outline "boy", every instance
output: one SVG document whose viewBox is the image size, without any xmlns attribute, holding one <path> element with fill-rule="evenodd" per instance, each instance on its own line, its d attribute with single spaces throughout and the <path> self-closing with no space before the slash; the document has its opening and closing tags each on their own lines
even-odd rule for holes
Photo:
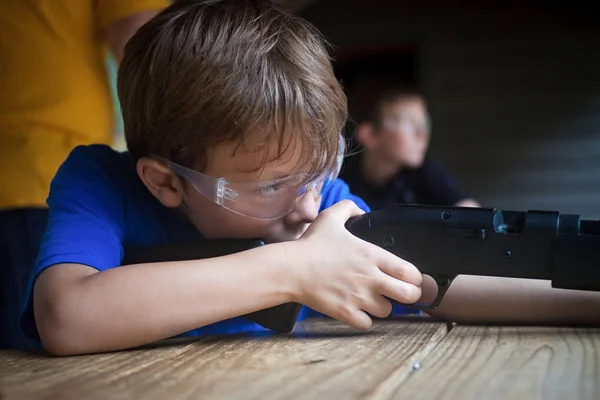
<svg viewBox="0 0 600 400">
<path fill-rule="evenodd" d="M 452 176 L 446 172 L 440 164 L 426 156 L 430 138 L 430 128 L 429 119 L 424 99 L 418 91 L 405 86 L 395 85 L 380 91 L 371 102 L 364 104 L 369 111 L 363 118 L 359 114 L 355 132 L 356 139 L 365 150 L 345 160 L 341 178 L 348 183 L 351 191 L 363 199 L 371 209 L 383 209 L 395 203 L 422 204 L 429 205 L 479 207 L 479 203 L 468 197 Z"/>
<path fill-rule="evenodd" d="M 339 132 L 346 118 L 346 99 L 333 73 L 322 39 L 310 25 L 261 0 L 214 1 L 178 1 L 139 30 L 128 44 L 119 75 L 119 89 L 129 153 L 117 153 L 103 146 L 81 147 L 72 152 L 54 179 L 49 197 L 50 219 L 32 280 L 21 326 L 32 336 L 38 335 L 49 352 L 59 355 L 107 351 L 134 347 L 176 335 L 236 332 L 261 329 L 238 316 L 293 300 L 362 330 L 370 327 L 371 316 L 386 317 L 393 309 L 386 297 L 409 305 L 421 297 L 422 276 L 413 265 L 348 233 L 343 223 L 369 209 L 360 199 L 350 194 L 344 182 L 332 179 L 338 170 Z M 466 320 L 565 322 L 598 322 L 598 313 L 589 310 L 600 303 L 597 294 L 552 291 L 547 284 L 514 283 L 502 286 L 480 281 L 483 291 L 457 279 L 457 287 L 438 315 Z M 238 237 L 259 237 L 271 242 L 267 246 L 214 259 L 119 266 L 124 246 Z M 537 295 L 534 302 L 524 302 L 529 295 Z"/>
</svg>

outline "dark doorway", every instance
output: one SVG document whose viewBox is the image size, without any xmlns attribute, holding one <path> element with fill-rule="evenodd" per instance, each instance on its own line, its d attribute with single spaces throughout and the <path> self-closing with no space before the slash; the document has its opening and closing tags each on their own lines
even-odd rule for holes
<svg viewBox="0 0 600 400">
<path fill-rule="evenodd" d="M 362 119 L 372 105 L 379 93 L 387 87 L 401 85 L 419 87 L 417 48 L 412 47 L 395 47 L 391 48 L 370 48 L 366 50 L 356 50 L 335 54 L 334 68 L 336 75 L 344 87 L 348 98 L 348 104 L 350 117 L 345 130 L 347 138 L 351 140 L 353 129 L 353 122 Z"/>
</svg>

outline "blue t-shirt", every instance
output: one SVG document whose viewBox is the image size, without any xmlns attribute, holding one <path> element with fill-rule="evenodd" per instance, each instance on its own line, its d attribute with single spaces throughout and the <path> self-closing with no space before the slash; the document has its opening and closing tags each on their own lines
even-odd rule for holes
<svg viewBox="0 0 600 400">
<path fill-rule="evenodd" d="M 35 339 L 39 338 L 33 315 L 32 291 L 35 280 L 43 270 L 53 265 L 64 263 L 74 263 L 86 265 L 101 271 L 119 267 L 124 255 L 124 247 L 176 243 L 187 243 L 205 239 L 188 220 L 174 216 L 171 210 L 164 207 L 146 188 L 137 175 L 134 163 L 128 153 L 117 152 L 105 145 L 92 145 L 76 147 L 60 168 L 52 182 L 48 199 L 49 215 L 47 230 L 42 240 L 38 258 L 30 279 L 21 319 L 21 327 L 27 335 Z M 183 335 L 193 335 L 255 331 L 265 330 L 265 328 L 241 317 L 215 323 L 189 332 Z M 328 186 L 322 197 L 321 211 L 344 199 L 351 199 L 363 210 L 370 211 L 365 202 L 350 193 L 348 187 L 342 180 L 338 179 Z M 302 307 L 298 320 L 320 314 L 306 307 Z M 396 307 L 395 312 L 403 312 L 403 308 Z"/>
</svg>

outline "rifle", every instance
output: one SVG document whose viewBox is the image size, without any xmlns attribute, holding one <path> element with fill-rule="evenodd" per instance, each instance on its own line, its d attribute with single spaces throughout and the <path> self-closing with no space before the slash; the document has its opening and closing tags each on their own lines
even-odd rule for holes
<svg viewBox="0 0 600 400">
<path fill-rule="evenodd" d="M 381 247 L 414 264 L 423 274 L 430 275 L 438 285 L 438 293 L 431 303 L 419 303 L 408 305 L 422 309 L 434 309 L 439 305 L 454 279 L 459 275 L 475 275 L 550 280 L 553 288 L 600 291 L 600 221 L 584 220 L 578 215 L 547 211 L 505 211 L 493 208 L 473 208 L 412 205 L 395 205 L 389 208 L 371 212 L 349 219 L 344 226 L 355 236 Z M 266 244 L 261 240 L 253 239 L 211 241 L 190 245 L 163 245 L 126 249 L 123 264 L 209 258 L 245 250 Z M 300 310 L 301 304 L 289 303 L 245 315 L 249 319 L 273 331 L 284 333 L 292 330 Z"/>
</svg>

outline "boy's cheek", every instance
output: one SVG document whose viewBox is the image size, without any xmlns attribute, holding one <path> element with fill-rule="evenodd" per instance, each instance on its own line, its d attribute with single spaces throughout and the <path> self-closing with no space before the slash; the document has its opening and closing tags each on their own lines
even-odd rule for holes
<svg viewBox="0 0 600 400">
<path fill-rule="evenodd" d="M 192 210 L 192 215 L 189 216 L 191 221 L 205 238 L 211 239 L 263 238 L 270 236 L 275 228 L 276 221 L 266 221 L 249 218 L 235 213 L 216 205 L 216 207 L 203 207 L 202 210 Z"/>
<path fill-rule="evenodd" d="M 280 220 L 265 221 L 247 218 L 233 213 L 229 213 L 233 215 L 218 219 L 214 219 L 210 217 L 201 218 L 194 223 L 206 239 L 250 239 L 257 238 L 262 239 L 269 243 L 274 243 L 299 239 L 306 230 L 311 224 L 304 224 L 292 226 L 288 226 Z"/>
<path fill-rule="evenodd" d="M 208 239 L 230 239 L 259 238 L 269 242 L 278 242 L 298 239 L 306 230 L 310 224 L 297 221 L 289 221 L 284 218 L 271 220 L 263 220 L 250 218 L 237 214 L 218 205 L 210 201 L 204 201 L 204 199 L 194 199 L 195 201 L 188 205 L 188 217 L 201 234 Z"/>
</svg>

